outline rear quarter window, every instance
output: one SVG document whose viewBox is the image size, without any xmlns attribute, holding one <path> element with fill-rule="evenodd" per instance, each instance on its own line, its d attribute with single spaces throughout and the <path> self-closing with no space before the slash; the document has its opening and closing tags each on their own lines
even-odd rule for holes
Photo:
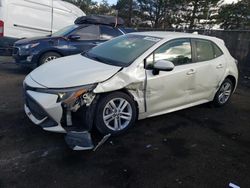
<svg viewBox="0 0 250 188">
<path fill-rule="evenodd" d="M 87 26 L 82 28 L 78 30 L 73 34 L 78 35 L 80 36 L 80 40 L 99 40 L 99 27 L 96 25 L 89 25 L 91 26 Z"/>
<path fill-rule="evenodd" d="M 100 29 L 101 39 L 104 40 L 109 40 L 115 37 L 122 35 L 122 33 L 116 28 L 109 26 L 102 26 L 101 24 Z"/>
<path fill-rule="evenodd" d="M 212 41 L 200 39 L 195 39 L 192 41 L 194 41 L 196 49 L 196 60 L 197 62 L 208 61 L 216 58 L 222 55 L 223 53 L 221 49 L 214 43 Z"/>
<path fill-rule="evenodd" d="M 222 51 L 216 44 L 212 43 L 214 50 L 214 57 L 216 58 L 224 54 L 223 53 Z"/>
</svg>

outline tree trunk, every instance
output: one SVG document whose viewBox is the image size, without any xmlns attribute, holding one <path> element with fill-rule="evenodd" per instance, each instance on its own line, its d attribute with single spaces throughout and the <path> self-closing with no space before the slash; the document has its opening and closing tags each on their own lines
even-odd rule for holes
<svg viewBox="0 0 250 188">
<path fill-rule="evenodd" d="M 191 30 L 194 26 L 194 22 L 197 11 L 198 5 L 198 0 L 195 0 L 193 9 L 192 14 L 190 20 L 189 30 L 190 28 Z"/>
<path fill-rule="evenodd" d="M 131 26 L 132 12 L 132 8 L 133 0 L 129 0 L 129 10 L 128 23 L 129 28 Z"/>
</svg>

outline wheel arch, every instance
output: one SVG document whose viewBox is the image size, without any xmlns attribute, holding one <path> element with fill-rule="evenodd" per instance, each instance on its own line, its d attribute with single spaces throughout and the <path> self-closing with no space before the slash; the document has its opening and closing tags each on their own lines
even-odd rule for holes
<svg viewBox="0 0 250 188">
<path fill-rule="evenodd" d="M 235 77 L 236 76 L 231 75 L 227 75 L 224 80 L 227 79 L 228 79 L 233 83 L 233 87 L 234 89 L 233 90 L 235 91 L 237 85 L 237 81 Z"/>
<path fill-rule="evenodd" d="M 121 89 L 112 91 L 103 93 L 96 93 L 99 95 L 99 99 L 98 100 L 103 96 L 116 92 L 120 92 L 124 93 L 130 97 L 134 102 L 136 107 L 136 117 L 137 115 L 136 119 L 138 119 L 139 111 L 139 104 L 135 97 L 134 96 L 128 89 L 124 88 Z"/>
<path fill-rule="evenodd" d="M 41 58 L 41 57 L 47 53 L 48 53 L 52 52 L 57 53 L 62 57 L 64 56 L 63 53 L 58 50 L 54 49 L 49 49 L 47 50 L 42 52 L 38 55 L 37 62 L 38 66 Z"/>
</svg>

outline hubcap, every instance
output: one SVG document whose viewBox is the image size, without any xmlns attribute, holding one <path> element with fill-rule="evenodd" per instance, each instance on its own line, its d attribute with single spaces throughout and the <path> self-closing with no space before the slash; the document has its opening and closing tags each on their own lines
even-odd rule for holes
<svg viewBox="0 0 250 188">
<path fill-rule="evenodd" d="M 48 63 L 48 62 L 53 60 L 58 58 L 56 57 L 58 56 L 51 56 L 47 57 L 44 61 L 44 63 Z"/>
<path fill-rule="evenodd" d="M 223 104 L 227 102 L 231 94 L 232 90 L 231 84 L 227 82 L 225 82 L 221 87 L 218 98 L 220 103 Z"/>
<path fill-rule="evenodd" d="M 114 131 L 119 131 L 125 129 L 129 124 L 132 118 L 132 108 L 129 102 L 122 98 L 116 98 L 114 99 L 113 99 L 107 103 L 103 111 L 103 119 L 106 126 L 110 129 Z"/>
</svg>

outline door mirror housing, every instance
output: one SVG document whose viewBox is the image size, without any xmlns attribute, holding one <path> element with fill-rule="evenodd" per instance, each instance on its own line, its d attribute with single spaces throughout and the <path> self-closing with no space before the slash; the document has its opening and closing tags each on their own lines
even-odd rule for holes
<svg viewBox="0 0 250 188">
<path fill-rule="evenodd" d="M 174 68 L 175 67 L 173 63 L 169 61 L 165 60 L 159 60 L 153 65 L 153 69 L 160 71 L 172 71 Z"/>
<path fill-rule="evenodd" d="M 79 40 L 81 37 L 78 35 L 69 35 L 68 38 L 70 40 Z"/>
</svg>

